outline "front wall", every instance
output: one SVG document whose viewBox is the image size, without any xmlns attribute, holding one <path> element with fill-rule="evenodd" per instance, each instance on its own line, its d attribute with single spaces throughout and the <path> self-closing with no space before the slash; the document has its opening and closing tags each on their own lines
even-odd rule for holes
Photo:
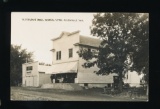
<svg viewBox="0 0 160 109">
<path fill-rule="evenodd" d="M 38 69 L 37 71 L 38 67 L 38 62 L 33 62 L 35 63 L 27 64 L 23 64 L 22 67 L 22 85 L 25 86 L 38 86 Z M 26 68 L 28 66 L 32 66 L 33 68 L 31 72 L 32 73 L 27 73 Z"/>
<path fill-rule="evenodd" d="M 79 47 L 78 46 L 74 46 L 74 44 L 79 42 L 79 33 L 76 33 L 76 34 L 69 36 L 63 35 L 61 38 L 54 41 L 53 42 L 53 47 L 55 50 L 53 53 L 53 64 L 67 62 L 71 61 L 75 61 L 78 60 L 78 56 L 77 52 L 79 49 Z M 57 51 L 61 51 L 61 60 L 56 60 L 56 53 Z M 73 48 L 73 57 L 71 58 L 69 58 L 69 53 L 68 49 L 71 49 L 69 48 Z"/>
</svg>

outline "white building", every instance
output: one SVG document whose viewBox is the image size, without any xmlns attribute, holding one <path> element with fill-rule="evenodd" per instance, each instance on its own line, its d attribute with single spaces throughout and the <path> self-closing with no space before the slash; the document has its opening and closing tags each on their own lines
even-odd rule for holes
<svg viewBox="0 0 160 109">
<path fill-rule="evenodd" d="M 131 71 L 133 72 L 129 71 L 125 74 L 124 83 L 128 83 L 131 87 L 134 86 L 139 87 L 140 85 L 140 81 L 141 83 L 142 77 L 144 75 L 138 75 L 136 71 Z"/>
<path fill-rule="evenodd" d="M 32 86 L 37 87 L 42 85 L 43 84 L 47 83 L 51 83 L 50 76 L 49 74 L 45 74 L 47 69 L 49 69 L 50 66 L 40 65 L 39 64 L 38 60 L 37 62 L 27 63 L 22 64 L 22 85 L 25 86 Z"/>
<path fill-rule="evenodd" d="M 95 50 L 96 51 L 101 41 L 101 40 L 95 38 L 83 36 L 79 34 L 80 32 L 78 31 L 76 31 L 71 33 L 67 32 L 62 32 L 59 37 L 52 39 L 53 43 L 53 49 L 51 50 L 53 53 L 53 55 L 52 68 L 47 71 L 46 74 L 52 74 L 53 83 L 65 82 L 66 83 L 78 83 L 81 85 L 95 86 L 96 87 L 109 84 L 111 85 L 113 82 L 113 76 L 116 76 L 116 74 L 111 74 L 107 76 L 98 75 L 93 72 L 97 71 L 99 71 L 98 70 L 97 66 L 92 67 L 90 68 L 86 68 L 82 67 L 82 64 L 86 61 L 79 57 L 79 56 L 77 52 L 81 49 Z"/>
</svg>

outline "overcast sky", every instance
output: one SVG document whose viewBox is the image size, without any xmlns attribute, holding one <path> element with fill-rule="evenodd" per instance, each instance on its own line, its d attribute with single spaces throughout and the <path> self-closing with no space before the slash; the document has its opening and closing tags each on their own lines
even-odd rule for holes
<svg viewBox="0 0 160 109">
<path fill-rule="evenodd" d="M 51 39 L 52 39 L 59 36 L 60 35 L 62 31 L 72 32 L 75 31 L 80 30 L 80 34 L 83 35 L 90 36 L 90 31 L 89 27 L 91 26 L 93 17 L 93 13 L 55 13 L 47 12 L 42 13 L 38 12 L 12 12 L 11 15 L 11 44 L 22 45 L 22 48 L 27 48 L 28 51 L 34 51 L 34 60 L 36 61 L 48 63 L 52 64 L 52 52 L 50 51 L 53 47 L 52 48 L 52 43 Z"/>
</svg>

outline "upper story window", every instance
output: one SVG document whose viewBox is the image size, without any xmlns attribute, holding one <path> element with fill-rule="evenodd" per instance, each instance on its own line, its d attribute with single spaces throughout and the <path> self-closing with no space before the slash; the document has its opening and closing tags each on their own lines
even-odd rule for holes
<svg viewBox="0 0 160 109">
<path fill-rule="evenodd" d="M 28 71 L 33 70 L 33 67 L 31 66 L 27 66 L 26 69 Z"/>
<path fill-rule="evenodd" d="M 56 60 L 61 60 L 61 51 L 57 51 L 56 54 Z"/>
<path fill-rule="evenodd" d="M 69 49 L 69 58 L 73 57 L 73 49 Z"/>
</svg>

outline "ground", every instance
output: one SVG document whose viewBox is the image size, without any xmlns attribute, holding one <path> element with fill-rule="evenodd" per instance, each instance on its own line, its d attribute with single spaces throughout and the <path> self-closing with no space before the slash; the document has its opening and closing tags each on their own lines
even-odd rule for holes
<svg viewBox="0 0 160 109">
<path fill-rule="evenodd" d="M 56 89 L 47 89 L 28 87 L 11 87 L 11 97 L 10 99 L 14 101 L 17 100 L 30 101 L 34 100 L 32 101 L 144 101 L 144 102 L 148 101 L 147 98 L 148 97 L 142 97 L 134 98 L 134 99 L 127 96 L 121 96 L 115 95 L 115 96 L 104 94 L 103 93 L 103 89 L 99 88 L 86 89 L 78 91 L 71 91 Z"/>
</svg>

